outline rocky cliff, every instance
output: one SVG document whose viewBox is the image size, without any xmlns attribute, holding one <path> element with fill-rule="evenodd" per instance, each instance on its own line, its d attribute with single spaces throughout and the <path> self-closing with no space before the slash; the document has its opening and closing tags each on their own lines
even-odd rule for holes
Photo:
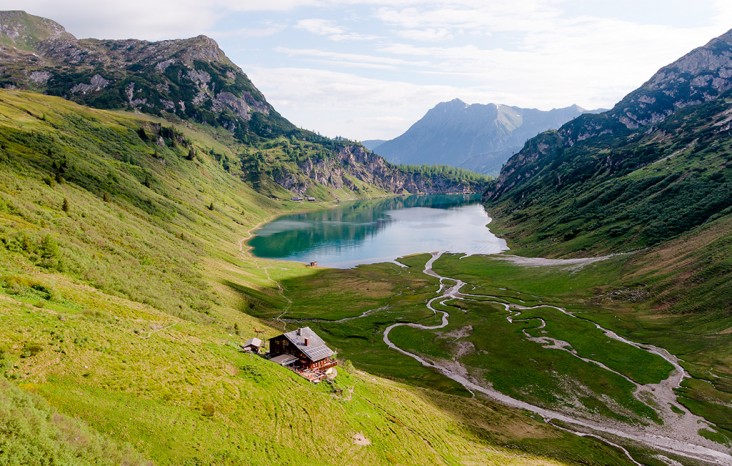
<svg viewBox="0 0 732 466">
<path fill-rule="evenodd" d="M 288 173 L 275 179 L 279 184 L 295 191 L 305 192 L 312 182 L 338 189 L 345 188 L 358 191 L 358 186 L 353 180 L 375 186 L 388 192 L 420 194 L 449 193 L 467 193 L 478 192 L 486 185 L 486 180 L 481 178 L 467 179 L 456 176 L 447 176 L 419 171 L 409 171 L 389 163 L 379 156 L 359 145 L 349 145 L 341 148 L 333 157 L 314 160 L 309 158 L 298 164 L 300 174 L 304 174 L 305 178 L 294 173 Z"/>
</svg>

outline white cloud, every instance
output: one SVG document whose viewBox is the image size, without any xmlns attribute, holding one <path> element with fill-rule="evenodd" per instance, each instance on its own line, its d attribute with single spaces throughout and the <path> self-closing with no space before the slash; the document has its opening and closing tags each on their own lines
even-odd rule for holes
<svg viewBox="0 0 732 466">
<path fill-rule="evenodd" d="M 154 40 L 182 37 L 189 37 L 211 28 L 217 20 L 216 11 L 204 3 L 196 0 L 127 0 L 123 2 L 104 2 L 84 0 L 68 0 L 61 2 L 57 0 L 25 0 L 21 2 L 10 0 L 0 0 L 0 9 L 22 9 L 30 13 L 52 19 L 60 23 L 70 32 L 80 38 L 92 37 L 97 38 L 122 39 L 131 38 Z"/>
<path fill-rule="evenodd" d="M 402 30 L 397 33 L 400 37 L 417 41 L 424 41 L 428 42 L 435 41 L 441 41 L 452 38 L 453 34 L 446 28 L 427 28 L 425 29 L 408 29 Z"/>
<path fill-rule="evenodd" d="M 338 26 L 332 21 L 321 19 L 301 19 L 296 24 L 296 28 L 301 29 L 314 34 L 325 36 L 340 35 L 346 32 L 344 28 Z"/>
<path fill-rule="evenodd" d="M 343 27 L 338 25 L 333 21 L 322 19 L 302 19 L 297 22 L 295 27 L 313 34 L 326 37 L 331 40 L 335 41 L 358 40 L 372 40 L 377 37 L 373 35 L 367 35 L 350 32 Z"/>
<path fill-rule="evenodd" d="M 374 55 L 332 52 L 318 49 L 298 49 L 281 47 L 274 50 L 277 52 L 293 57 L 306 58 L 310 58 L 322 63 L 328 63 L 339 66 L 344 66 L 368 68 L 391 69 L 395 69 L 402 66 L 416 66 L 425 65 L 429 62 L 424 62 L 412 61 L 404 59 Z"/>
</svg>

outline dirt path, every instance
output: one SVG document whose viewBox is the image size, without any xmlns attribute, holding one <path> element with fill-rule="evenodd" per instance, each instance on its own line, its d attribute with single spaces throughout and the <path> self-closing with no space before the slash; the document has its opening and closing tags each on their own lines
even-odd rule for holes
<svg viewBox="0 0 732 466">
<path fill-rule="evenodd" d="M 606 438 L 607 435 L 632 441 L 665 452 L 713 464 L 732 464 L 732 454 L 722 446 L 699 436 L 698 429 L 710 426 L 704 419 L 692 414 L 677 401 L 674 391 L 688 375 L 680 364 L 678 358 L 661 348 L 633 342 L 595 324 L 608 337 L 660 356 L 673 366 L 674 370 L 668 378 L 658 384 L 648 385 L 636 385 L 636 396 L 652 397 L 664 421 L 664 426 L 641 426 L 624 424 L 610 420 L 588 419 L 540 407 L 508 396 L 495 390 L 484 381 L 477 382 L 471 378 L 467 370 L 457 362 L 433 361 L 400 348 L 389 339 L 389 333 L 395 328 L 403 326 L 427 330 L 435 330 L 447 327 L 450 313 L 433 308 L 433 303 L 466 298 L 485 298 L 504 307 L 508 313 L 507 319 L 511 322 L 524 310 L 540 307 L 550 307 L 577 319 L 577 317 L 565 309 L 554 306 L 542 306 L 526 307 L 500 301 L 493 296 L 465 295 L 459 292 L 466 283 L 457 279 L 441 276 L 432 270 L 432 266 L 442 253 L 434 253 L 425 266 L 424 273 L 440 280 L 437 296 L 428 301 L 427 306 L 435 315 L 441 314 L 441 323 L 433 326 L 413 323 L 395 323 L 386 328 L 383 334 L 383 340 L 388 347 L 414 359 L 424 366 L 437 370 L 449 378 L 459 383 L 472 393 L 480 393 L 508 406 L 526 410 L 539 415 L 548 423 L 559 421 L 566 425 L 561 428 L 581 436 L 590 436 L 601 439 L 614 447 L 621 449 L 632 461 L 637 463 L 626 449 Z M 546 348 L 568 351 L 569 343 L 554 339 L 527 336 Z M 601 363 L 573 354 L 584 360 L 616 373 Z M 573 263 L 568 265 L 582 264 L 576 258 Z M 591 263 L 588 258 L 582 263 Z M 453 282 L 451 287 L 445 282 Z"/>
<path fill-rule="evenodd" d="M 283 318 L 292 306 L 293 302 L 287 295 L 280 281 L 273 279 L 269 271 L 271 267 L 263 266 L 260 263 L 254 256 L 248 253 L 250 248 L 247 245 L 247 252 L 244 251 L 244 245 L 253 235 L 254 230 L 266 222 L 261 222 L 249 230 L 246 237 L 241 238 L 238 243 L 239 252 L 243 255 L 248 254 L 248 258 L 256 267 L 264 272 L 266 279 L 276 285 L 278 295 L 286 302 L 282 313 L 273 319 L 273 320 L 282 324 L 283 332 L 286 331 L 287 321 Z"/>
</svg>

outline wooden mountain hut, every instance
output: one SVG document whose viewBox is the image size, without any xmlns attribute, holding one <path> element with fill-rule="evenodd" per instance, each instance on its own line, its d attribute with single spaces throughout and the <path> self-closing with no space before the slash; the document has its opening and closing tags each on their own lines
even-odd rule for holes
<svg viewBox="0 0 732 466">
<path fill-rule="evenodd" d="M 334 353 L 316 333 L 308 327 L 304 327 L 292 331 L 269 339 L 270 356 L 270 360 L 286 362 L 286 365 L 291 365 L 298 369 L 319 370 L 323 371 L 338 364 L 333 357 Z M 280 357 L 284 355 L 292 356 L 290 358 Z M 298 359 L 295 362 L 293 358 Z"/>
</svg>

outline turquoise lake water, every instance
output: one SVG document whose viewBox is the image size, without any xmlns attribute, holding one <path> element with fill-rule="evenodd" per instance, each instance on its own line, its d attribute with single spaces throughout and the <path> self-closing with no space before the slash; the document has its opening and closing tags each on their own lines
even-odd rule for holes
<svg viewBox="0 0 732 466">
<path fill-rule="evenodd" d="M 486 226 L 490 219 L 477 196 L 449 195 L 415 196 L 344 203 L 333 209 L 283 216 L 259 228 L 249 242 L 254 256 L 309 263 L 315 261 L 322 266 L 341 268 L 349 268 L 361 264 L 393 261 L 400 257 L 412 254 L 439 251 L 472 254 L 492 254 L 507 250 L 506 242 L 492 234 Z"/>
</svg>

